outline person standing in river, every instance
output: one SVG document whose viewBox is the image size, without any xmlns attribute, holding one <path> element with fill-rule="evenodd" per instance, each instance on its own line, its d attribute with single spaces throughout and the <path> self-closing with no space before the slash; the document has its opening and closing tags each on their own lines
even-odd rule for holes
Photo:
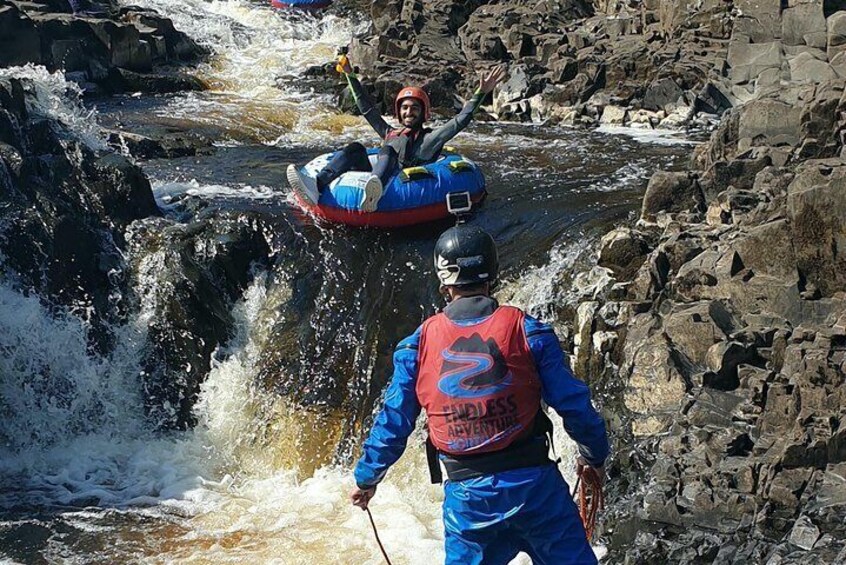
<svg viewBox="0 0 846 565">
<path fill-rule="evenodd" d="M 441 482 L 441 465 L 447 473 L 443 511 L 446 565 L 506 564 L 522 550 L 537 564 L 593 564 L 597 562 L 566 483 L 549 455 L 552 425 L 541 406 L 542 400 L 562 416 L 565 430 L 578 443 L 580 466 L 589 465 L 602 479 L 609 446 L 604 422 L 592 405 L 588 387 L 573 376 L 553 329 L 517 308 L 499 305 L 490 293 L 498 272 L 497 249 L 491 236 L 477 227 L 460 225 L 443 232 L 435 247 L 435 269 L 448 304 L 443 312 L 428 318 L 412 335 L 399 342 L 394 354 L 394 373 L 378 415 L 354 471 L 356 485 L 350 494 L 352 504 L 366 510 L 381 480 L 403 452 L 421 409 L 425 410 L 428 420 L 427 450 L 433 482 Z"/>
<path fill-rule="evenodd" d="M 316 204 L 320 194 L 333 181 L 348 171 L 372 171 L 373 175 L 364 183 L 361 210 L 368 212 L 374 211 L 383 192 L 383 188 L 400 169 L 427 164 L 437 160 L 445 144 L 467 126 L 484 99 L 505 76 L 505 67 L 498 66 L 486 73 L 480 80 L 479 86 L 470 100 L 466 102 L 460 113 L 439 128 L 431 129 L 425 127 L 425 122 L 431 119 L 431 105 L 427 93 L 419 87 L 407 86 L 399 91 L 395 100 L 394 111 L 401 125 L 396 128 L 387 123 L 354 74 L 348 59 L 344 56 L 339 64 L 340 69 L 346 78 L 359 110 L 383 141 L 376 165 L 371 167 L 366 148 L 361 143 L 355 142 L 338 151 L 324 168 L 314 178 L 302 173 L 294 164 L 290 164 L 287 170 L 288 181 L 294 189 L 310 203 Z"/>
</svg>

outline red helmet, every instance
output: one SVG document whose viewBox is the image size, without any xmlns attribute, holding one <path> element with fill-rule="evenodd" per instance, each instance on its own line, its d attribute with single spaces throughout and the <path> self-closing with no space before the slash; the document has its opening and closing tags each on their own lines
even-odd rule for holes
<svg viewBox="0 0 846 565">
<path fill-rule="evenodd" d="M 429 98 L 426 92 L 420 88 L 411 86 L 406 86 L 398 92 L 395 102 L 395 115 L 398 119 L 400 115 L 400 106 L 403 100 L 408 99 L 416 99 L 422 106 L 424 122 L 430 120 L 431 116 L 431 106 Z"/>
</svg>

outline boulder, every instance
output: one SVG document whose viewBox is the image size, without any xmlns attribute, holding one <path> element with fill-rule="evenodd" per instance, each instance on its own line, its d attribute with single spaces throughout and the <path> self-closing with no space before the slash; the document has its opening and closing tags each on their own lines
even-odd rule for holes
<svg viewBox="0 0 846 565">
<path fill-rule="evenodd" d="M 827 41 L 828 57 L 830 61 L 838 54 L 846 51 L 846 11 L 839 11 L 828 17 L 826 21 L 827 29 Z"/>
<path fill-rule="evenodd" d="M 121 68 L 113 68 L 109 74 L 109 78 L 104 85 L 109 92 L 122 92 L 171 93 L 185 91 L 205 90 L 205 86 L 199 79 L 191 75 L 176 72 L 164 73 L 140 73 Z"/>
<path fill-rule="evenodd" d="M 800 136 L 804 139 L 798 153 L 801 158 L 823 158 L 837 156 L 840 152 L 843 142 L 840 132 L 843 125 L 839 115 L 840 109 L 846 105 L 842 103 L 844 88 L 843 84 L 835 82 L 817 87 L 814 99 L 804 106 L 801 118 Z"/>
<path fill-rule="evenodd" d="M 0 4 L 0 67 L 11 66 L 20 66 L 28 63 L 43 64 L 42 46 L 38 31 L 32 21 L 12 3 Z"/>
<path fill-rule="evenodd" d="M 600 124 L 622 126 L 626 124 L 628 112 L 625 108 L 612 105 L 606 105 L 603 109 L 600 119 Z"/>
<path fill-rule="evenodd" d="M 814 284 L 824 296 L 830 296 L 835 292 L 846 288 L 846 224 L 842 221 L 846 214 L 846 164 L 838 160 L 809 161 L 800 166 L 794 179 L 788 187 L 788 209 L 798 267 L 802 277 L 809 283 Z"/>
<path fill-rule="evenodd" d="M 598 261 L 599 265 L 610 269 L 618 280 L 630 280 L 640 267 L 649 251 L 648 243 L 644 234 L 629 228 L 616 228 L 601 238 Z"/>
<path fill-rule="evenodd" d="M 715 300 L 707 300 L 688 304 L 676 304 L 665 317 L 663 323 L 664 331 L 674 348 L 686 356 L 691 362 L 704 368 L 706 364 L 706 356 L 709 350 L 713 345 L 726 339 L 739 326 L 739 321 L 729 312 L 721 301 Z"/>
<path fill-rule="evenodd" d="M 550 78 L 552 82 L 557 84 L 561 83 L 565 83 L 575 78 L 578 73 L 578 63 L 572 57 L 564 56 L 562 57 L 556 57 L 551 60 L 548 65 Z"/>
<path fill-rule="evenodd" d="M 710 167 L 702 177 L 701 183 L 707 196 L 712 196 L 731 187 L 746 190 L 752 188 L 756 177 L 760 172 L 772 164 L 772 159 L 768 156 L 755 159 L 733 159 L 725 161 L 717 161 Z"/>
<path fill-rule="evenodd" d="M 735 0 L 733 4 L 738 13 L 733 29 L 733 37 L 745 37 L 755 43 L 765 43 L 781 37 L 782 30 L 781 9 L 780 4 L 765 0 Z"/>
<path fill-rule="evenodd" d="M 669 110 L 671 106 L 675 106 L 684 93 L 684 92 L 672 78 L 667 77 L 654 80 L 647 88 L 643 100 L 643 107 L 648 110 Z"/>
<path fill-rule="evenodd" d="M 812 522 L 808 516 L 804 515 L 797 519 L 790 531 L 789 538 L 790 543 L 805 550 L 809 550 L 813 548 L 820 536 L 820 529 Z"/>
<path fill-rule="evenodd" d="M 576 374 L 581 376 L 581 378 L 586 378 L 589 374 L 589 361 L 591 354 L 591 336 L 593 332 L 594 324 L 594 318 L 599 306 L 598 302 L 592 301 L 587 301 L 579 304 L 574 321 L 574 363 L 573 368 Z"/>
<path fill-rule="evenodd" d="M 689 211 L 704 211 L 704 198 L 698 182 L 694 176 L 688 173 L 678 172 L 662 172 L 657 172 L 651 177 L 643 198 L 641 213 L 641 219 L 650 222 L 655 220 L 656 215 L 660 212 L 675 213 Z"/>
<path fill-rule="evenodd" d="M 774 41 L 766 43 L 753 44 L 736 41 L 731 41 L 728 52 L 728 64 L 732 67 L 729 75 L 733 83 L 738 84 L 746 83 L 755 79 L 768 70 L 780 72 L 784 57 L 781 41 Z"/>
<path fill-rule="evenodd" d="M 738 127 L 738 148 L 742 151 L 749 147 L 743 145 L 743 139 L 748 146 L 759 145 L 767 145 L 776 146 L 784 144 L 789 145 L 797 145 L 800 139 L 800 131 L 802 106 L 778 99 L 766 98 L 756 100 L 746 104 L 738 109 L 739 122 Z"/>
<path fill-rule="evenodd" d="M 108 214 L 116 227 L 122 231 L 133 221 L 140 218 L 159 215 L 159 210 L 153 197 L 150 183 L 138 166 L 132 163 L 125 157 L 116 153 L 110 153 L 94 161 L 90 184 L 92 190 L 97 196 L 103 215 Z"/>
<path fill-rule="evenodd" d="M 551 124 L 576 125 L 578 119 L 582 112 L 582 108 L 578 106 L 572 106 L 557 102 L 558 97 L 556 87 L 548 86 L 543 92 L 532 97 L 528 101 L 531 108 L 531 116 L 533 121 L 540 122 L 547 122 Z"/>
<path fill-rule="evenodd" d="M 725 94 L 723 86 L 720 86 L 713 82 L 707 82 L 697 94 L 694 107 L 697 112 L 703 112 L 713 114 L 721 114 L 733 106 L 733 104 L 729 97 Z"/>
<path fill-rule="evenodd" d="M 659 332 L 641 341 L 628 339 L 625 346 L 624 363 L 630 372 L 624 397 L 625 406 L 636 416 L 631 428 L 636 437 L 658 433 L 666 428 L 670 420 L 670 415 L 678 410 L 680 403 L 685 396 L 688 388 L 684 377 L 678 368 L 667 345 L 666 338 Z M 636 324 L 643 323 L 639 320 L 634 320 Z"/>
<path fill-rule="evenodd" d="M 493 96 L 494 104 L 494 111 L 498 113 L 508 104 L 521 100 L 530 96 L 530 82 L 526 67 L 518 66 L 510 70 L 507 80 L 497 86 Z"/>
<path fill-rule="evenodd" d="M 69 78 L 85 85 L 86 91 L 94 91 L 98 86 L 109 92 L 119 91 L 123 85 L 113 79 L 118 69 L 139 73 L 149 73 L 154 66 L 179 61 L 194 61 L 207 53 L 185 34 L 176 30 L 171 21 L 153 12 L 136 7 L 119 8 L 115 5 L 78 14 L 69 12 L 69 2 L 57 1 L 52 3 L 20 2 L 0 7 L 0 64 L 43 64 L 51 71 L 63 68 Z M 14 41 L 4 45 L 7 37 L 15 37 Z"/>
<path fill-rule="evenodd" d="M 795 2 L 782 11 L 782 40 L 785 45 L 806 45 L 825 49 L 827 38 L 826 19 L 823 12 L 823 0 L 812 0 L 804 2 Z"/>
<path fill-rule="evenodd" d="M 796 83 L 803 84 L 825 82 L 831 80 L 836 79 L 838 75 L 829 63 L 821 60 L 808 53 L 801 53 L 795 57 L 788 59 L 788 63 L 790 68 L 790 80 Z"/>
<path fill-rule="evenodd" d="M 745 269 L 749 269 L 756 274 L 766 274 L 785 281 L 798 282 L 799 274 L 796 268 L 797 261 L 794 249 L 794 237 L 790 223 L 784 219 L 778 219 L 751 228 L 736 235 L 729 247 L 736 252 L 739 260 Z"/>
<path fill-rule="evenodd" d="M 749 364 L 758 360 L 754 347 L 736 342 L 722 341 L 711 346 L 706 353 L 704 360 L 708 371 L 704 374 L 702 384 L 707 387 L 725 391 L 733 391 L 739 386 L 738 367 L 743 364 Z"/>
</svg>

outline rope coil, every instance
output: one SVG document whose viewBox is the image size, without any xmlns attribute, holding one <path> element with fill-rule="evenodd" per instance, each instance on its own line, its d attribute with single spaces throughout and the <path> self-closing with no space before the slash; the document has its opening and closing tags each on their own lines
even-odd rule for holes
<svg viewBox="0 0 846 565">
<path fill-rule="evenodd" d="M 584 526 L 588 542 L 592 539 L 595 529 L 598 512 L 604 507 L 604 496 L 603 487 L 601 479 L 595 470 L 588 466 L 580 466 L 577 470 L 578 476 L 575 489 L 578 496 L 578 505 L 580 517 Z"/>
</svg>

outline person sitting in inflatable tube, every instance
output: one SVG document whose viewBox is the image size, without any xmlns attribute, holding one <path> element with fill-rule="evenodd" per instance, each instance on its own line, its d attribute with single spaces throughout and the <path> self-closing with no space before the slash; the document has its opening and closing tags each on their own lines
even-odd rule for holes
<svg viewBox="0 0 846 565">
<path fill-rule="evenodd" d="M 293 164 L 289 165 L 287 172 L 289 182 L 311 203 L 316 204 L 322 191 L 334 180 L 349 171 L 372 171 L 374 175 L 365 182 L 361 207 L 364 212 L 374 212 L 382 195 L 383 186 L 402 169 L 431 163 L 437 160 L 445 144 L 467 126 L 484 99 L 505 76 L 505 69 L 501 66 L 495 67 L 482 77 L 478 88 L 459 114 L 440 127 L 433 129 L 424 127 L 426 121 L 431 118 L 431 105 L 427 93 L 419 87 L 407 86 L 399 91 L 395 101 L 394 112 L 401 126 L 396 129 L 385 121 L 355 75 L 347 57 L 342 56 L 338 68 L 345 76 L 359 110 L 383 141 L 376 165 L 371 168 L 366 149 L 360 142 L 352 143 L 336 153 L 314 179 L 304 174 Z"/>
</svg>

